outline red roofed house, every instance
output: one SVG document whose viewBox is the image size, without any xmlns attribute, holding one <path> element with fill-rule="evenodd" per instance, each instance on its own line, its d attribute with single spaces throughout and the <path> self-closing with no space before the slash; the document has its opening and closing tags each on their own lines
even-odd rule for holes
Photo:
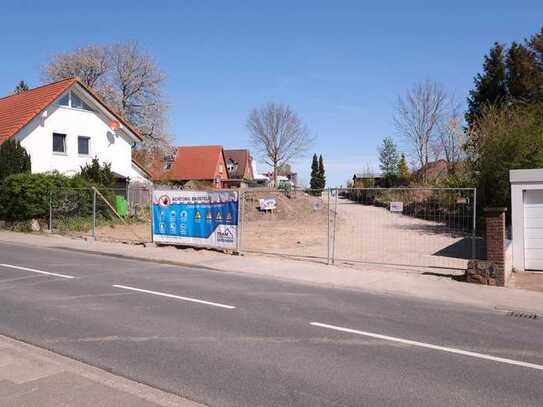
<svg viewBox="0 0 543 407">
<path fill-rule="evenodd" d="M 101 163 L 110 163 L 112 170 L 118 179 L 124 182 L 131 180 L 146 181 L 149 177 L 145 170 L 132 160 L 132 147 L 143 138 L 138 131 L 100 99 L 96 94 L 77 79 L 73 78 L 52 83 L 0 99 L 0 144 L 12 138 L 20 142 L 31 157 L 31 171 L 37 173 L 57 171 L 66 175 L 74 175 L 79 172 L 80 168 L 96 156 Z"/>
<path fill-rule="evenodd" d="M 227 182 L 230 187 L 245 187 L 254 180 L 253 167 L 253 159 L 248 149 L 235 149 L 233 150 L 224 150 L 229 179 Z"/>
<path fill-rule="evenodd" d="M 224 188 L 229 178 L 223 148 L 219 145 L 209 145 L 207 146 L 185 146 L 177 148 L 174 160 L 169 171 L 164 175 L 163 180 L 177 183 L 185 185 L 190 182 L 199 186 L 205 185 L 214 188 Z"/>
</svg>

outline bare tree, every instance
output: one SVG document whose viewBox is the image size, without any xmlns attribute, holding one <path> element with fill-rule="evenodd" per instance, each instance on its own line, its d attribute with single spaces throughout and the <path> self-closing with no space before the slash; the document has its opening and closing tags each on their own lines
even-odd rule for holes
<svg viewBox="0 0 543 407">
<path fill-rule="evenodd" d="M 458 163 L 465 157 L 464 147 L 466 140 L 465 133 L 463 127 L 463 115 L 457 102 L 454 97 L 449 97 L 448 106 L 444 112 L 441 120 L 438 124 L 438 147 L 441 153 L 447 162 L 449 172 L 454 174 L 456 172 Z"/>
<path fill-rule="evenodd" d="M 102 85 L 98 82 L 104 78 L 109 69 L 108 53 L 106 47 L 94 45 L 89 45 L 70 52 L 56 54 L 50 57 L 49 61 L 46 65 L 42 67 L 42 78 L 44 82 L 55 81 L 73 77 L 78 77 L 85 84 L 91 88 L 100 89 Z"/>
<path fill-rule="evenodd" d="M 140 48 L 137 43 L 131 42 L 104 46 L 90 45 L 70 52 L 53 55 L 42 70 L 42 77 L 44 81 L 51 81 L 74 77 L 79 77 L 82 82 L 91 88 L 132 124 L 140 130 L 144 137 L 143 148 L 168 147 L 170 138 L 166 131 L 167 123 L 166 119 L 167 105 L 164 99 L 162 88 L 165 77 L 162 71 L 149 54 Z"/>
<path fill-rule="evenodd" d="M 288 106 L 273 103 L 269 103 L 259 108 L 252 110 L 249 114 L 247 121 L 247 125 L 250 135 L 250 142 L 262 156 L 266 164 L 272 167 L 273 171 L 273 186 L 277 185 L 277 171 L 279 167 L 287 163 L 293 159 L 302 156 L 314 142 L 307 128 L 297 114 Z"/>
<path fill-rule="evenodd" d="M 404 97 L 400 96 L 398 100 L 397 108 L 393 118 L 395 126 L 402 137 L 413 151 L 417 159 L 420 168 L 425 168 L 428 164 L 437 128 L 439 123 L 442 118 L 444 106 L 447 99 L 447 94 L 444 88 L 438 82 L 427 80 L 417 83 L 413 88 L 407 91 Z"/>
</svg>

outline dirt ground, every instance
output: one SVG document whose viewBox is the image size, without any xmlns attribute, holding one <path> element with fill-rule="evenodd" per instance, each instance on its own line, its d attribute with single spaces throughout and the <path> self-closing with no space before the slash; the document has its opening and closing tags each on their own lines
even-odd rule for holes
<svg viewBox="0 0 543 407">
<path fill-rule="evenodd" d="M 358 263 L 378 263 L 464 269 L 471 254 L 471 241 L 442 222 L 432 222 L 392 212 L 385 208 L 357 204 L 345 199 L 339 198 L 336 205 L 332 196 L 330 213 L 328 209 L 328 196 L 319 197 L 311 196 L 300 192 L 288 199 L 282 193 L 256 192 L 245 197 L 241 247 L 242 251 L 256 252 L 304 257 L 325 261 L 334 254 L 337 262 Z M 147 222 L 136 224 L 108 226 L 97 228 L 97 240 L 110 241 L 138 242 L 151 240 L 150 226 Z M 272 213 L 265 213 L 258 210 L 258 199 L 274 197 L 277 202 L 277 209 Z M 332 243 L 328 245 L 328 234 Z M 334 233 L 334 221 L 337 226 Z"/>
</svg>

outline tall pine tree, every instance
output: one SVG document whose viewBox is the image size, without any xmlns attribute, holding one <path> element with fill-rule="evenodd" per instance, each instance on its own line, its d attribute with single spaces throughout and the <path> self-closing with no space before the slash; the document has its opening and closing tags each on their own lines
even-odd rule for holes
<svg viewBox="0 0 543 407">
<path fill-rule="evenodd" d="M 499 105 L 504 104 L 508 95 L 507 88 L 506 73 L 505 52 L 503 44 L 495 43 L 489 54 L 485 57 L 483 65 L 483 73 L 478 74 L 474 79 L 475 87 L 470 93 L 468 100 L 468 110 L 466 114 L 466 121 L 470 127 L 474 125 L 477 120 L 481 115 L 483 110 L 486 105 Z"/>
<path fill-rule="evenodd" d="M 530 103 L 538 101 L 541 85 L 543 82 L 543 71 L 539 70 L 536 64 L 535 55 L 530 49 L 521 44 L 513 42 L 508 51 L 506 60 L 507 72 L 506 76 L 507 80 L 508 95 L 512 102 L 517 102 Z"/>
<path fill-rule="evenodd" d="M 314 154 L 313 157 L 311 167 L 311 168 L 310 189 L 319 189 L 319 182 L 318 178 L 319 174 L 319 164 L 318 159 L 316 154 Z"/>
<path fill-rule="evenodd" d="M 322 154 L 319 156 L 318 165 L 318 179 L 319 189 L 324 189 L 326 185 L 326 180 L 325 171 Z"/>
</svg>

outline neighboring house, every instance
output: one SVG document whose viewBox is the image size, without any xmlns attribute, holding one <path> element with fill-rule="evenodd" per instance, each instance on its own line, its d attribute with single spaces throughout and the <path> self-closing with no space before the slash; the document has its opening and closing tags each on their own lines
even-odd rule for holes
<svg viewBox="0 0 543 407">
<path fill-rule="evenodd" d="M 130 181 L 147 181 L 150 175 L 139 165 L 132 160 L 132 147 L 143 138 L 138 131 L 100 99 L 95 93 L 75 78 L 58 81 L 17 94 L 0 99 L 0 144 L 12 138 L 20 142 L 31 157 L 31 169 L 33 173 L 44 173 L 56 171 L 66 175 L 74 175 L 80 171 L 80 167 L 85 165 L 95 157 L 102 163 L 110 163 L 112 171 L 116 176 L 117 186 L 126 185 Z"/>
<path fill-rule="evenodd" d="M 414 177 L 416 181 L 420 182 L 424 181 L 429 182 L 434 182 L 446 179 L 449 174 L 448 165 L 447 161 L 443 159 L 440 159 L 429 163 L 425 166 L 418 170 L 414 173 Z"/>
<path fill-rule="evenodd" d="M 229 187 L 247 187 L 254 179 L 252 163 L 253 159 L 248 149 L 236 149 L 234 150 L 224 150 L 224 154 L 229 177 L 227 182 Z"/>
<path fill-rule="evenodd" d="M 188 146 L 178 147 L 170 169 L 163 176 L 160 181 L 172 182 L 183 185 L 187 188 L 211 187 L 220 189 L 226 187 L 229 178 L 223 148 L 219 145 L 209 145 L 207 146 Z"/>
</svg>

